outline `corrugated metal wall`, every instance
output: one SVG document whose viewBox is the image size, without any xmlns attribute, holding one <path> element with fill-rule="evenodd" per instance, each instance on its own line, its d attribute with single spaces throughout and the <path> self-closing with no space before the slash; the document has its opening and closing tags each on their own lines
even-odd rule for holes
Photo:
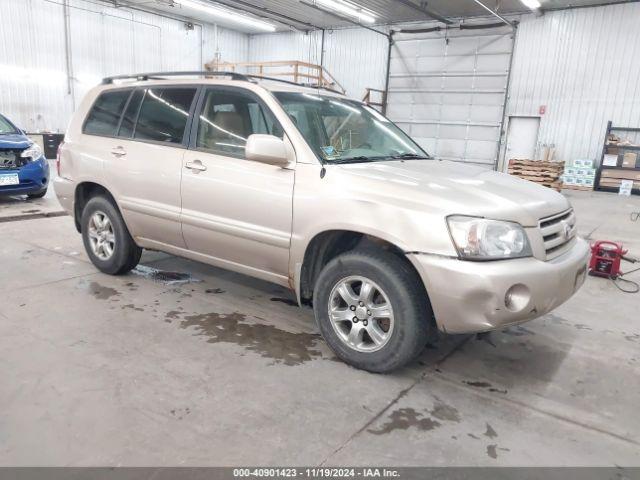
<svg viewBox="0 0 640 480">
<path fill-rule="evenodd" d="M 546 105 L 546 113 L 542 115 L 538 144 L 556 145 L 556 158 L 568 161 L 580 158 L 599 159 L 607 121 L 623 126 L 640 127 L 640 2 L 601 7 L 549 12 L 541 17 L 524 16 L 517 36 L 507 114 L 514 116 L 539 116 L 539 106 Z"/>
<path fill-rule="evenodd" d="M 158 15 L 108 6 L 89 0 L 69 0 L 69 24 L 73 80 L 71 85 L 73 94 L 69 93 L 66 76 L 65 59 L 64 11 L 61 0 L 0 0 L 0 18 L 2 22 L 0 33 L 0 111 L 15 121 L 20 127 L 30 131 L 43 130 L 64 131 L 75 106 L 87 90 L 105 76 L 123 73 L 164 70 L 198 70 L 219 51 L 222 58 L 229 61 L 246 61 L 248 56 L 249 35 L 205 24 L 197 26 L 192 30 L 187 30 L 183 22 Z"/>
<path fill-rule="evenodd" d="M 382 89 L 385 85 L 388 42 L 384 36 L 359 28 L 325 30 L 324 57 L 323 63 L 325 67 L 345 89 L 350 97 L 361 99 L 367 87 Z M 249 56 L 251 62 L 285 60 L 299 60 L 317 64 L 321 64 L 322 31 L 308 33 L 292 32 L 252 35 L 250 39 Z"/>
</svg>

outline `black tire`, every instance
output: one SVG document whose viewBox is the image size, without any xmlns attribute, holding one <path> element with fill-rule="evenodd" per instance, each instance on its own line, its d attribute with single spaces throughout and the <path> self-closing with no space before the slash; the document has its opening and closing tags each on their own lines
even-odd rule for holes
<svg viewBox="0 0 640 480">
<path fill-rule="evenodd" d="M 313 301 L 315 317 L 322 335 L 333 351 L 340 359 L 357 368 L 377 373 L 386 373 L 404 366 L 413 360 L 423 351 L 432 332 L 432 312 L 428 298 L 420 278 L 412 268 L 402 259 L 391 253 L 380 249 L 371 249 L 350 251 L 331 260 L 322 270 L 315 284 Z M 393 309 L 394 327 L 386 344 L 376 351 L 362 352 L 352 348 L 338 336 L 329 317 L 329 304 L 331 292 L 336 285 L 344 279 L 353 276 L 362 276 L 374 282 L 384 290 Z"/>
<path fill-rule="evenodd" d="M 36 199 L 43 198 L 46 194 L 48 189 L 46 188 L 42 191 L 37 193 L 29 194 L 26 196 L 30 199 Z"/>
<path fill-rule="evenodd" d="M 82 211 L 81 222 L 83 242 L 87 253 L 93 264 L 102 272 L 113 275 L 119 275 L 127 273 L 138 264 L 142 253 L 142 249 L 136 245 L 127 228 L 118 209 L 114 205 L 112 200 L 104 196 L 95 196 L 89 200 Z M 89 223 L 92 215 L 97 212 L 101 212 L 106 215 L 111 223 L 115 240 L 115 244 L 111 255 L 108 259 L 104 260 L 98 257 L 92 250 L 89 237 Z"/>
</svg>

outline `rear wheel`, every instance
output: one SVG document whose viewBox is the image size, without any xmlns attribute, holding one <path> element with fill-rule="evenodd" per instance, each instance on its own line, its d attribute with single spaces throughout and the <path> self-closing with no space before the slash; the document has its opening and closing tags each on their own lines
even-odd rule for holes
<svg viewBox="0 0 640 480">
<path fill-rule="evenodd" d="M 314 311 L 321 333 L 336 355 L 346 362 L 358 368 L 374 372 L 388 372 L 406 365 L 420 354 L 426 345 L 430 331 L 431 311 L 427 297 L 419 277 L 404 261 L 391 253 L 383 250 L 356 250 L 340 255 L 328 263 L 319 275 L 314 291 Z"/>
<path fill-rule="evenodd" d="M 96 196 L 89 200 L 83 210 L 81 221 L 83 242 L 87 253 L 93 264 L 100 270 L 105 273 L 116 275 L 127 273 L 137 265 L 142 253 L 142 249 L 136 245 L 127 228 L 118 210 L 108 198 L 101 196 Z"/>
</svg>

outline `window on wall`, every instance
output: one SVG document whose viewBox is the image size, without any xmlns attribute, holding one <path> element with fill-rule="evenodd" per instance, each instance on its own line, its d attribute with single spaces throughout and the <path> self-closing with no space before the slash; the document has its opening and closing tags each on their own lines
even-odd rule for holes
<svg viewBox="0 0 640 480">
<path fill-rule="evenodd" d="M 186 127 L 190 109 L 196 93 L 196 88 L 151 88 L 146 91 L 140 110 L 135 128 L 134 139 L 148 140 L 173 144 L 179 144 L 183 142 Z"/>
<path fill-rule="evenodd" d="M 221 154 L 235 157 L 244 158 L 247 138 L 253 134 L 269 134 L 282 137 L 283 133 L 280 126 L 269 110 L 265 107 L 254 97 L 248 93 L 217 89 L 209 89 L 206 94 L 198 121 L 197 147 Z"/>
<path fill-rule="evenodd" d="M 87 134 L 115 136 L 121 115 L 132 89 L 125 89 L 125 90 L 109 91 L 102 93 L 95 102 L 90 111 L 84 124 L 83 133 Z"/>
</svg>

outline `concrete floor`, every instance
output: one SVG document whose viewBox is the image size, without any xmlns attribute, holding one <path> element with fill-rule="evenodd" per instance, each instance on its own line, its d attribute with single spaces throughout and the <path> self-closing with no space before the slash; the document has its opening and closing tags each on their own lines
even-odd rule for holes
<svg viewBox="0 0 640 480">
<path fill-rule="evenodd" d="M 467 336 L 443 338 L 410 367 L 390 375 L 376 375 L 358 371 L 336 360 L 317 333 L 310 311 L 291 306 L 292 295 L 278 287 L 201 264 L 156 253 L 144 253 L 142 265 L 153 268 L 119 278 L 101 274 L 89 263 L 70 217 L 35 218 L 32 210 L 58 212 L 56 199 L 48 197 L 40 201 L 0 200 L 0 284 L 3 290 L 0 323 L 0 465 L 132 466 L 209 465 L 537 465 L 640 465 L 640 330 L 638 311 L 640 296 L 621 293 L 607 280 L 589 277 L 583 289 L 557 311 L 524 325 L 480 339 Z M 640 222 L 631 222 L 629 213 L 640 210 L 640 199 L 601 193 L 568 192 L 579 216 L 581 234 L 592 237 L 621 240 L 640 257 Z M 157 271 L 192 274 L 189 283 L 170 284 Z M 30 220 L 15 220 L 18 215 L 32 215 Z"/>
</svg>

